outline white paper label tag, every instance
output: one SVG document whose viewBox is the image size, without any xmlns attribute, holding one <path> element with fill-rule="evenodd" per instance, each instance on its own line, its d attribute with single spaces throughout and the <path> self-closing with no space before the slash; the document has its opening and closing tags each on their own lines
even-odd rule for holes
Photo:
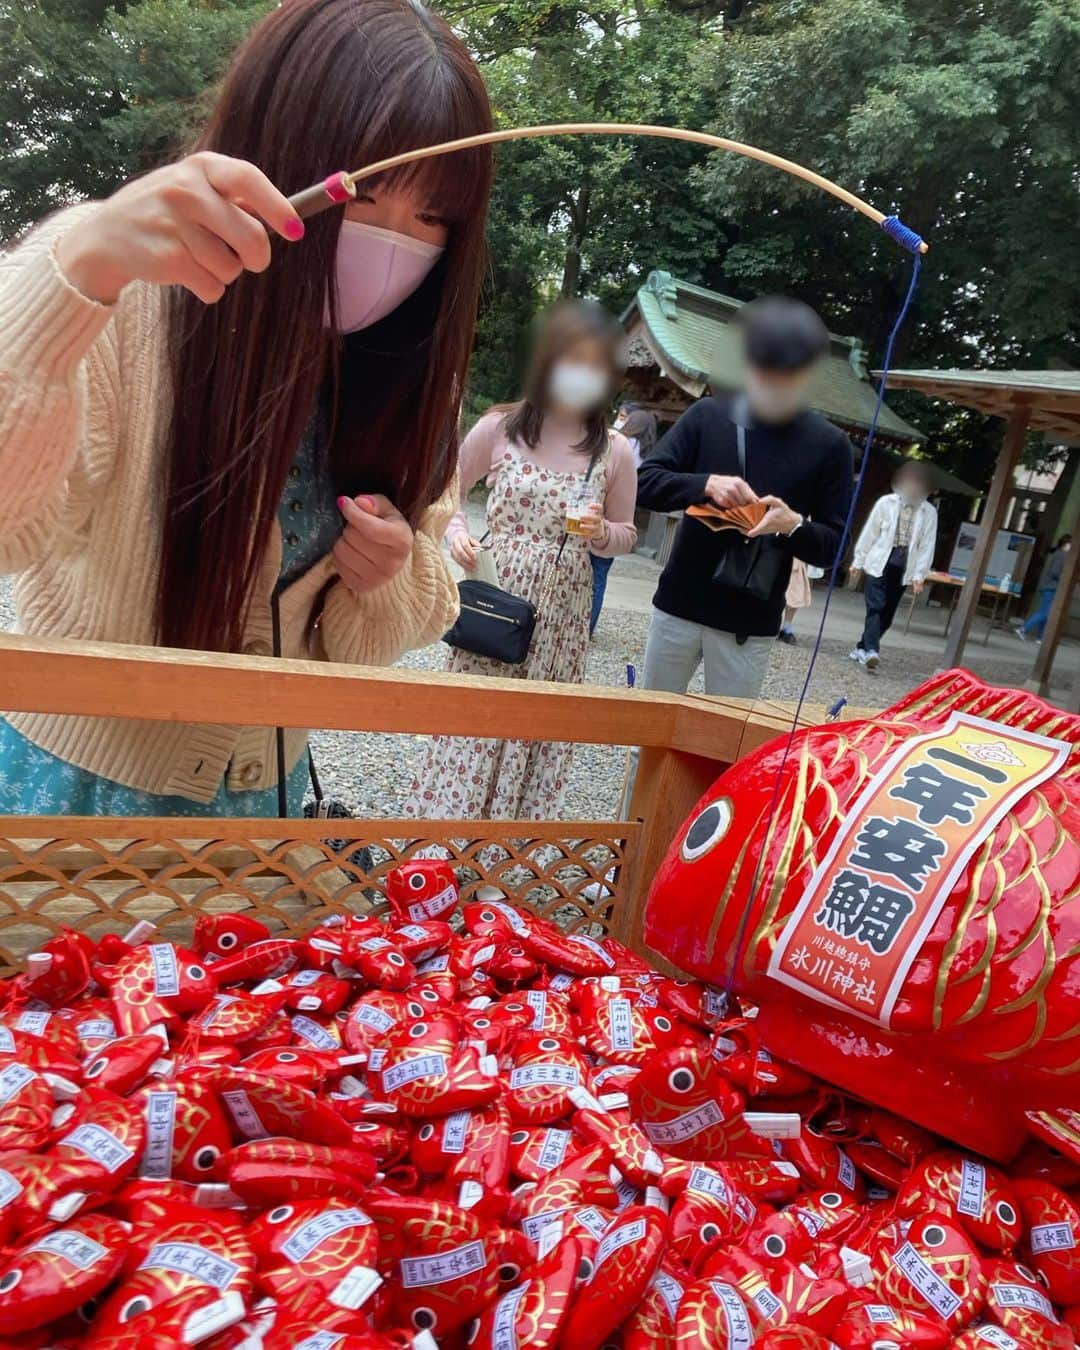
<svg viewBox="0 0 1080 1350">
<path fill-rule="evenodd" d="M 295 1014 L 290 1021 L 290 1026 L 294 1034 L 317 1049 L 336 1051 L 340 1048 L 339 1044 L 332 1034 L 318 1022 L 302 1014 Z"/>
<path fill-rule="evenodd" d="M 575 977 L 566 973 L 559 973 L 550 979 L 550 987 L 552 991 L 561 992 L 567 990 L 574 984 Z"/>
<path fill-rule="evenodd" d="M 574 1217 L 574 1221 L 597 1239 L 602 1238 L 608 1226 L 608 1221 L 595 1207 L 589 1206 L 577 1212 Z"/>
<path fill-rule="evenodd" d="M 779 1298 L 767 1288 L 762 1288 L 752 1296 L 752 1302 L 764 1318 L 771 1319 L 776 1317 L 778 1313 L 782 1312 L 784 1306 Z"/>
<path fill-rule="evenodd" d="M 846 1189 L 854 1191 L 856 1184 L 856 1169 L 851 1159 L 842 1149 L 838 1149 L 838 1181 Z"/>
<path fill-rule="evenodd" d="M 960 1306 L 961 1300 L 933 1270 L 911 1243 L 905 1243 L 892 1257 L 892 1262 L 939 1315 L 946 1319 L 952 1316 Z"/>
<path fill-rule="evenodd" d="M 529 1281 L 507 1292 L 498 1302 L 494 1316 L 490 1342 L 492 1350 L 518 1350 L 518 1339 L 516 1333 L 516 1325 L 518 1309 L 530 1286 Z"/>
<path fill-rule="evenodd" d="M 975 1327 L 974 1331 L 977 1338 L 997 1347 L 1001 1350 L 1019 1350 L 1019 1343 L 1002 1329 L 991 1324 Z"/>
<path fill-rule="evenodd" d="M 290 1261 L 299 1262 L 305 1260 L 322 1242 L 346 1230 L 370 1225 L 371 1219 L 361 1210 L 353 1208 L 342 1210 L 329 1210 L 302 1224 L 282 1245 L 281 1251 Z"/>
<path fill-rule="evenodd" d="M 151 944 L 148 950 L 152 961 L 155 992 L 158 997 L 170 997 L 179 994 L 179 969 L 175 950 L 169 943 Z"/>
<path fill-rule="evenodd" d="M 684 1288 L 674 1277 L 663 1271 L 658 1271 L 651 1282 L 664 1303 L 671 1319 L 675 1319 L 684 1294 Z"/>
<path fill-rule="evenodd" d="M 533 1011 L 533 1019 L 530 1030 L 539 1031 L 543 1029 L 546 1016 L 547 1000 L 547 992 L 542 990 L 529 990 L 526 994 L 526 1002 Z"/>
<path fill-rule="evenodd" d="M 359 1004 L 353 1009 L 351 1020 L 370 1027 L 382 1033 L 386 1033 L 396 1025 L 397 1020 L 384 1010 L 375 1006 L 366 1004 Z"/>
<path fill-rule="evenodd" d="M 416 924 L 407 924 L 401 926 L 396 930 L 397 934 L 404 936 L 413 941 L 425 941 L 429 939 L 430 935 L 429 930 Z"/>
<path fill-rule="evenodd" d="M 446 1283 L 483 1269 L 486 1263 L 486 1256 L 483 1242 L 478 1240 L 433 1256 L 423 1257 L 407 1257 L 400 1260 L 401 1278 L 404 1288 L 414 1288 Z"/>
<path fill-rule="evenodd" d="M 371 953 L 385 950 L 393 945 L 387 938 L 380 936 L 376 936 L 363 941 L 360 945 L 360 950 Z"/>
<path fill-rule="evenodd" d="M 711 1019 L 719 1019 L 723 1017 L 727 1007 L 727 996 L 721 992 L 707 987 L 704 994 L 704 1006 L 706 1015 Z"/>
<path fill-rule="evenodd" d="M 816 1238 L 826 1225 L 824 1219 L 812 1211 L 797 1207 L 795 1207 L 795 1216 L 812 1238 Z"/>
<path fill-rule="evenodd" d="M 82 1040 L 111 1040 L 117 1038 L 115 1025 L 110 1019 L 101 1018 L 97 1019 L 88 1019 L 78 1024 L 76 1028 L 77 1033 Z"/>
<path fill-rule="evenodd" d="M 609 1041 L 613 1051 L 631 1051 L 634 1045 L 632 1016 L 630 999 L 616 998 L 609 1003 Z"/>
<path fill-rule="evenodd" d="M 520 1226 L 525 1236 L 534 1243 L 538 1244 L 544 1231 L 550 1224 L 557 1222 L 568 1211 L 564 1208 L 557 1210 L 544 1212 L 527 1218 L 522 1221 Z"/>
<path fill-rule="evenodd" d="M 957 1211 L 971 1217 L 979 1217 L 984 1207 L 986 1186 L 986 1171 L 984 1166 L 980 1163 L 965 1159 L 962 1163 Z"/>
<path fill-rule="evenodd" d="M 220 1291 L 226 1290 L 240 1272 L 240 1266 L 216 1252 L 197 1244 L 180 1242 L 166 1242 L 155 1245 L 137 1269 L 154 1268 L 191 1276 Z"/>
<path fill-rule="evenodd" d="M 750 1350 L 753 1340 L 748 1312 L 738 1293 L 731 1285 L 710 1279 L 709 1284 L 714 1294 L 724 1310 L 728 1334 L 727 1343 L 729 1350 Z"/>
<path fill-rule="evenodd" d="M 865 1310 L 867 1318 L 870 1322 L 891 1324 L 896 1322 L 896 1312 L 891 1306 L 882 1304 L 867 1304 Z"/>
<path fill-rule="evenodd" d="M 0 1168 L 0 1209 L 4 1208 L 23 1192 L 24 1186 L 12 1174 Z"/>
<path fill-rule="evenodd" d="M 443 1152 L 449 1154 L 460 1154 L 464 1151 L 468 1127 L 471 1119 L 471 1112 L 467 1110 L 460 1110 L 448 1116 L 444 1123 L 441 1147 Z"/>
<path fill-rule="evenodd" d="M 449 965 L 449 956 L 446 952 L 432 957 L 416 966 L 417 973 L 423 975 L 445 972 Z"/>
<path fill-rule="evenodd" d="M 486 901 L 485 906 L 498 912 L 507 920 L 514 932 L 520 935 L 528 934 L 528 926 L 519 913 L 511 906 L 499 901 Z"/>
<path fill-rule="evenodd" d="M 29 1251 L 46 1251 L 62 1257 L 81 1270 L 88 1270 L 108 1252 L 106 1247 L 75 1230 L 60 1230 L 47 1235 L 28 1248 Z"/>
<path fill-rule="evenodd" d="M 92 1123 L 86 1123 L 77 1127 L 59 1141 L 60 1145 L 72 1148 L 100 1164 L 111 1174 L 117 1171 L 134 1157 L 134 1150 L 129 1147 L 111 1131 Z"/>
<path fill-rule="evenodd" d="M 729 1189 L 723 1178 L 718 1174 L 703 1166 L 694 1166 L 687 1187 L 688 1191 L 709 1195 L 725 1202 L 729 1201 Z"/>
<path fill-rule="evenodd" d="M 451 904 L 456 903 L 457 897 L 456 887 L 452 884 L 446 887 L 428 900 L 409 904 L 407 908 L 409 916 L 412 920 L 418 923 L 438 916 Z"/>
<path fill-rule="evenodd" d="M 0 1073 L 0 1106 L 6 1105 L 29 1083 L 39 1077 L 34 1071 L 21 1064 L 13 1063 L 4 1068 Z"/>
<path fill-rule="evenodd" d="M 570 1140 L 570 1131 L 553 1128 L 548 1128 L 545 1133 L 544 1140 L 537 1158 L 537 1166 L 545 1171 L 549 1171 L 558 1166 L 563 1162 Z"/>
<path fill-rule="evenodd" d="M 604 1262 L 616 1251 L 627 1244 L 639 1242 L 644 1239 L 646 1231 L 645 1219 L 640 1218 L 622 1225 L 606 1235 L 601 1241 L 597 1249 L 594 1266 L 594 1276 Z"/>
<path fill-rule="evenodd" d="M 291 987 L 306 987 L 318 981 L 322 976 L 324 972 L 317 969 L 304 969 L 293 973 L 286 982 Z"/>
<path fill-rule="evenodd" d="M 16 1049 L 13 1035 L 10 1029 L 6 1026 L 0 1026 L 0 1052 L 10 1054 L 14 1054 Z"/>
<path fill-rule="evenodd" d="M 1076 1247 L 1076 1238 L 1070 1223 L 1060 1222 L 1051 1224 L 1035 1225 L 1030 1229 L 1029 1239 L 1032 1252 L 1036 1254 L 1047 1252 L 1069 1250 Z"/>
<path fill-rule="evenodd" d="M 148 1093 L 145 1114 L 147 1132 L 146 1143 L 140 1168 L 140 1176 L 150 1179 L 168 1179 L 171 1175 L 177 1094 L 173 1091 L 153 1091 Z"/>
<path fill-rule="evenodd" d="M 343 1340 L 346 1333 L 326 1331 L 314 1333 L 306 1337 L 301 1341 L 296 1343 L 294 1350 L 332 1350 L 339 1342 Z"/>
<path fill-rule="evenodd" d="M 444 1076 L 448 1070 L 444 1054 L 428 1053 L 403 1062 L 382 1071 L 382 1079 L 383 1091 L 389 1093 L 408 1083 L 422 1078 Z"/>
<path fill-rule="evenodd" d="M 1011 1284 L 993 1284 L 990 1291 L 1001 1308 L 1019 1308 L 1038 1313 L 1049 1320 L 1056 1323 L 1058 1319 L 1051 1303 L 1040 1291 L 1025 1285 Z"/>
<path fill-rule="evenodd" d="M 554 1086 L 577 1087 L 580 1081 L 578 1069 L 574 1066 L 551 1064 L 538 1064 L 515 1069 L 511 1073 L 509 1079 L 510 1088 L 542 1086 Z"/>
<path fill-rule="evenodd" d="M 222 1091 L 221 1097 L 228 1109 L 238 1129 L 249 1139 L 253 1139 L 269 1137 L 269 1132 L 264 1126 L 246 1092 L 239 1089 Z"/>
<path fill-rule="evenodd" d="M 52 1014 L 46 1011 L 24 1011 L 17 1019 L 15 1024 L 17 1029 L 36 1035 L 41 1036 L 45 1033 L 47 1026 Z"/>
<path fill-rule="evenodd" d="M 653 1143 L 680 1142 L 694 1137 L 714 1125 L 722 1123 L 723 1115 L 716 1101 L 709 1101 L 698 1108 L 667 1122 L 644 1122 L 644 1129 Z"/>
<path fill-rule="evenodd" d="M 372 1049 L 369 1053 L 367 1068 L 372 1072 L 376 1072 L 381 1070 L 387 1054 L 387 1050 L 382 1047 L 377 1047 Z"/>
<path fill-rule="evenodd" d="M 598 942 L 588 937 L 574 934 L 567 940 L 585 947 L 591 951 L 609 968 L 614 968 L 615 960 Z"/>
</svg>

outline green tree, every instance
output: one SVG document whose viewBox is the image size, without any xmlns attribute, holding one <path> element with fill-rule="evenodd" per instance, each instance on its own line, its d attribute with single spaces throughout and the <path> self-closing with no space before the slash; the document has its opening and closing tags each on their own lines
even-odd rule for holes
<svg viewBox="0 0 1080 1350">
<path fill-rule="evenodd" d="M 133 174 L 154 166 L 176 151 L 202 122 L 215 83 L 236 44 L 255 20 L 271 8 L 271 0 L 136 0 L 108 5 L 99 0 L 0 0 L 0 237 L 9 238 L 58 206 L 75 199 L 105 195 Z"/>
</svg>

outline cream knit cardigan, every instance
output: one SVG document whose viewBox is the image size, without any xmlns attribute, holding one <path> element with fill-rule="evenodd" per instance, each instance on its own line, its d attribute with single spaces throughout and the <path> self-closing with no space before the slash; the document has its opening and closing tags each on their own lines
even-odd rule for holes
<svg viewBox="0 0 1080 1350">
<path fill-rule="evenodd" d="M 157 553 L 163 521 L 159 450 L 172 397 L 166 366 L 160 288 L 130 284 L 113 307 L 94 303 L 68 284 L 55 259 L 54 245 L 66 229 L 78 228 L 85 206 L 56 215 L 0 260 L 0 573 L 17 573 L 18 631 L 32 635 L 153 645 Z M 339 582 L 328 555 L 281 594 L 282 654 L 364 665 L 388 665 L 407 650 L 438 640 L 454 623 L 458 598 L 439 545 L 456 503 L 456 484 L 424 514 L 410 558 L 396 579 L 359 598 Z M 276 783 L 273 729 L 14 713 L 9 721 L 31 741 L 65 760 L 133 788 L 209 802 L 224 776 L 230 789 L 263 789 Z M 247 622 L 243 651 L 266 656 L 271 652 L 270 596 L 281 566 L 281 538 L 275 524 Z M 286 732 L 287 762 L 292 767 L 303 750 L 306 732 Z M 319 625 L 311 634 L 312 609 L 329 581 Z M 116 689 L 116 711 L 123 711 L 124 692 Z"/>
</svg>

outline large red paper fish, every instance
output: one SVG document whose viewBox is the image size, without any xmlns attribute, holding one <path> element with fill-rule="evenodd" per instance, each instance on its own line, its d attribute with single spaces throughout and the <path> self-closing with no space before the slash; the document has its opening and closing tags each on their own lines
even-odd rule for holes
<svg viewBox="0 0 1080 1350">
<path fill-rule="evenodd" d="M 1022 692 L 991 688 L 964 671 L 952 671 L 923 685 L 878 718 L 799 730 L 785 757 L 786 736 L 729 767 L 692 811 L 657 874 L 646 908 L 645 937 L 651 948 L 690 972 L 760 1004 L 758 1029 L 771 1049 L 799 1066 L 992 1157 L 1006 1161 L 1020 1149 L 1029 1128 L 1080 1159 L 1080 876 L 1080 720 Z"/>
</svg>

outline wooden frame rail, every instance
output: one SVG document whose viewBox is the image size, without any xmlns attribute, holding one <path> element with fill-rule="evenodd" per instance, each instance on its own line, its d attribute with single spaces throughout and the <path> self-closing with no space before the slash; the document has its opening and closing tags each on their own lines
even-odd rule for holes
<svg viewBox="0 0 1080 1350">
<path fill-rule="evenodd" d="M 585 932 L 609 932 L 633 946 L 640 945 L 641 909 L 656 867 L 680 821 L 723 767 L 790 728 L 791 709 L 784 704 L 451 675 L 94 643 L 76 644 L 8 635 L 0 638 L 0 709 L 231 725 L 281 726 L 642 746 L 641 762 L 630 821 L 501 822 L 95 819 L 0 817 L 0 961 L 10 963 L 63 925 L 125 928 L 136 918 L 165 916 L 182 936 L 202 909 L 246 908 L 284 930 L 300 929 L 332 906 L 378 907 L 383 873 L 402 858 L 438 848 L 459 866 L 467 895 L 493 885 L 529 907 Z M 804 721 L 818 720 L 821 711 L 808 709 Z"/>
</svg>

